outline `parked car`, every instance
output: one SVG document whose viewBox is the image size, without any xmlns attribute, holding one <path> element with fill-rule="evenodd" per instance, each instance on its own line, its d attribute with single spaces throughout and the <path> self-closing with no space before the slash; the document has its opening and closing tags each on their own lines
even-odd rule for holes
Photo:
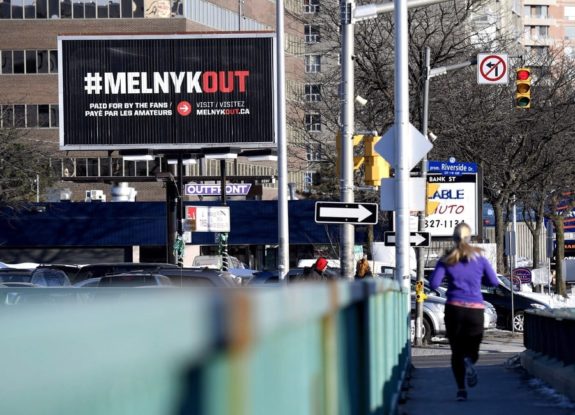
<svg viewBox="0 0 575 415">
<path fill-rule="evenodd" d="M 444 315 L 446 299 L 446 289 L 442 287 L 432 290 L 429 286 L 428 282 L 424 280 L 424 293 L 428 296 L 423 303 L 423 315 L 422 338 L 424 344 L 430 343 L 433 337 L 440 337 L 445 335 Z M 484 301 L 485 308 L 484 311 L 484 329 L 491 329 L 496 328 L 497 318 L 497 312 L 495 307 L 487 301 Z M 416 302 L 415 285 L 415 279 L 412 278 L 411 290 L 412 324 L 412 341 L 415 334 L 414 329 L 415 307 Z"/>
<path fill-rule="evenodd" d="M 234 281 L 234 277 L 228 273 L 219 270 L 200 268 L 159 268 L 154 271 L 154 273 L 168 277 L 174 286 L 197 286 L 220 287 L 236 287 L 239 285 Z"/>
<path fill-rule="evenodd" d="M 16 269 L 2 268 L 0 271 L 0 282 L 4 288 L 9 287 L 35 287 L 31 280 L 32 280 L 32 270 L 20 269 Z"/>
<path fill-rule="evenodd" d="M 221 269 L 222 265 L 222 255 L 199 255 L 194 258 L 192 262 L 192 267 L 198 267 L 216 269 Z M 233 256 L 228 256 L 228 269 L 242 269 L 246 268 L 244 264 L 237 258 Z"/>
<path fill-rule="evenodd" d="M 108 275 L 101 278 L 98 284 L 98 287 L 114 287 L 112 288 L 121 287 L 143 287 L 158 286 L 163 287 L 168 286 L 172 286 L 171 280 L 166 276 L 153 273 L 129 272 L 131 273 L 124 273 L 112 275 Z"/>
<path fill-rule="evenodd" d="M 35 269 L 53 269 L 60 270 L 65 272 L 70 282 L 76 280 L 76 275 L 80 269 L 82 265 L 59 264 L 41 264 Z"/>
<path fill-rule="evenodd" d="M 251 286 L 267 284 L 280 284 L 279 275 L 279 271 L 259 271 L 254 274 L 252 279 L 248 282 L 248 286 Z M 297 279 L 303 275 L 304 269 L 302 268 L 293 268 L 288 271 L 287 276 L 288 282 L 292 282 Z"/>
<path fill-rule="evenodd" d="M 150 272 L 158 268 L 179 268 L 177 265 L 168 263 L 141 263 L 122 262 L 118 263 L 110 263 L 90 264 L 81 266 L 81 267 L 73 281 L 75 284 L 84 280 L 91 278 L 102 277 L 107 275 L 117 274 L 134 271 L 145 271 Z"/>
<path fill-rule="evenodd" d="M 43 287 L 67 287 L 71 286 L 71 284 L 67 274 L 63 271 L 58 269 L 39 267 L 32 271 L 31 276 L 31 283 Z"/>
<path fill-rule="evenodd" d="M 484 299 L 492 304 L 496 309 L 498 318 L 497 323 L 498 326 L 505 329 L 512 329 L 518 332 L 523 332 L 524 326 L 524 314 L 525 310 L 532 308 L 544 309 L 549 308 L 549 295 L 538 293 L 528 293 L 517 290 L 517 286 L 514 286 L 513 295 L 513 309 L 514 311 L 512 319 L 511 296 L 511 292 L 509 280 L 503 276 L 499 275 L 500 284 L 496 287 L 490 287 L 482 286 L 482 292 Z"/>
<path fill-rule="evenodd" d="M 98 287 L 99 282 L 101 278 L 102 277 L 95 277 L 93 278 L 89 278 L 87 279 L 73 284 L 73 287 L 78 288 L 93 288 Z"/>
</svg>

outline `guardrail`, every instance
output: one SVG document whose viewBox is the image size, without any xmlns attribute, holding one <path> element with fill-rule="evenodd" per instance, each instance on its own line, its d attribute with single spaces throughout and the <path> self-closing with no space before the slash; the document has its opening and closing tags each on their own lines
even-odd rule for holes
<svg viewBox="0 0 575 415">
<path fill-rule="evenodd" d="M 0 413 L 14 415 L 64 415 L 68 414 L 137 415 L 195 414 L 218 415 L 392 414 L 396 411 L 401 385 L 409 360 L 409 315 L 407 311 L 407 296 L 391 279 L 352 282 L 292 284 L 288 287 L 244 288 L 218 292 L 196 289 L 134 289 L 130 291 L 100 288 L 96 289 L 0 289 L 0 322 L 2 329 L 2 369 L 0 373 Z"/>
<path fill-rule="evenodd" d="M 575 340 L 575 309 L 561 308 L 563 309 L 539 310 L 529 310 L 525 313 L 524 330 L 524 344 L 527 350 L 521 353 L 521 365 L 532 375 L 541 379 L 552 386 L 556 391 L 567 396 L 572 400 L 575 400 L 575 357 L 572 351 L 572 345 Z"/>
<path fill-rule="evenodd" d="M 565 365 L 575 364 L 575 355 L 573 352 L 573 344 L 575 344 L 575 309 L 563 308 L 558 309 L 542 310 L 529 310 L 525 313 L 524 340 L 524 344 L 527 349 L 540 353 L 560 361 Z"/>
</svg>

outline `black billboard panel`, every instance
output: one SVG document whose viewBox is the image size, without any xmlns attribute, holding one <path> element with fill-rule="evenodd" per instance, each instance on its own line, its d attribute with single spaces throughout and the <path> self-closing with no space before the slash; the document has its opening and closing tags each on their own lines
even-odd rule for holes
<svg viewBox="0 0 575 415">
<path fill-rule="evenodd" d="M 159 149 L 171 149 L 217 147 L 234 145 L 246 148 L 276 146 L 276 127 L 274 38 L 272 33 L 252 34 L 201 35 L 59 36 L 60 149 L 65 150 L 108 150 L 138 148 Z"/>
</svg>

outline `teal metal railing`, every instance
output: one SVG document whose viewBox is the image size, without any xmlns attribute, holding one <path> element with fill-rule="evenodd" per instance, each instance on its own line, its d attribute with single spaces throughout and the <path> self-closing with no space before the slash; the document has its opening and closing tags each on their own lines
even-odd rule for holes
<svg viewBox="0 0 575 415">
<path fill-rule="evenodd" d="M 2 368 L 0 372 L 0 413 L 14 415 L 64 415 L 68 414 L 137 415 L 193 414 L 222 415 L 390 414 L 395 412 L 402 383 L 409 360 L 409 320 L 407 294 L 392 280 L 293 284 L 288 287 L 244 288 L 227 291 L 134 289 L 125 292 L 112 289 L 0 289 L 0 322 L 2 329 Z"/>
</svg>

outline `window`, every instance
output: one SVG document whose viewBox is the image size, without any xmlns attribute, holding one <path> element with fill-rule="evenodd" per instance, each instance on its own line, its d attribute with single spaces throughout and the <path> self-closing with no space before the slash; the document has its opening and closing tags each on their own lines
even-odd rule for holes
<svg viewBox="0 0 575 415">
<path fill-rule="evenodd" d="M 309 191 L 312 186 L 316 183 L 317 183 L 317 173 L 312 171 L 305 171 L 304 174 L 304 186 L 306 191 Z"/>
<path fill-rule="evenodd" d="M 321 55 L 306 55 L 305 58 L 305 72 L 308 73 L 317 73 L 321 72 Z"/>
<path fill-rule="evenodd" d="M 314 13 L 318 13 L 320 10 L 320 0 L 303 0 L 304 9 L 304 13 L 312 14 Z"/>
<path fill-rule="evenodd" d="M 58 105 L 54 104 L 48 105 L 42 105 L 29 104 L 25 105 L 4 105 L 0 107 L 0 128 L 58 128 Z"/>
<path fill-rule="evenodd" d="M 26 118 L 26 109 L 25 105 L 14 105 L 14 126 L 17 128 L 25 128 Z"/>
<path fill-rule="evenodd" d="M 307 160 L 310 161 L 322 161 L 323 159 L 323 154 L 322 147 L 321 143 L 308 143 L 306 147 Z"/>
<path fill-rule="evenodd" d="M 529 40 L 530 39 L 534 40 L 541 39 L 545 39 L 548 37 L 549 31 L 548 32 L 549 28 L 548 26 L 526 26 L 525 25 L 524 30 L 525 39 Z"/>
<path fill-rule="evenodd" d="M 27 105 L 27 109 L 26 114 L 27 118 L 26 125 L 29 128 L 37 128 L 38 126 L 38 106 L 36 105 Z"/>
<path fill-rule="evenodd" d="M 313 113 L 309 113 L 305 115 L 305 120 L 306 130 L 309 132 L 320 132 L 321 130 L 321 116 L 319 113 L 315 112 Z"/>
<path fill-rule="evenodd" d="M 533 18 L 544 19 L 548 17 L 548 6 L 544 5 L 527 5 L 525 6 L 524 7 L 524 16 L 527 17 Z"/>
<path fill-rule="evenodd" d="M 1 57 L 1 61 L 0 74 L 33 74 L 57 73 L 57 50 L 6 50 L 0 51 Z"/>
<path fill-rule="evenodd" d="M 12 51 L 2 51 L 1 54 L 1 73 L 4 74 L 12 74 L 13 72 L 13 64 Z"/>
<path fill-rule="evenodd" d="M 566 6 L 565 5 L 564 10 L 565 19 L 570 20 L 575 20 L 575 7 L 573 6 Z"/>
<path fill-rule="evenodd" d="M 2 128 L 12 128 L 14 125 L 14 117 L 13 106 L 9 105 L 5 105 L 0 107 L 0 121 L 2 125 Z"/>
<path fill-rule="evenodd" d="M 311 25 L 307 24 L 309 25 L 305 25 L 305 42 L 309 44 L 314 43 L 316 43 L 320 42 L 320 31 L 319 27 Z"/>
<path fill-rule="evenodd" d="M 24 56 L 24 51 L 13 51 L 13 73 L 17 74 L 21 74 L 25 73 Z"/>
<path fill-rule="evenodd" d="M 564 38 L 567 39 L 575 39 L 575 26 L 565 26 L 564 29 Z"/>
<path fill-rule="evenodd" d="M 305 101 L 310 102 L 316 102 L 321 101 L 321 85 L 319 84 L 306 84 L 305 87 Z"/>
</svg>

